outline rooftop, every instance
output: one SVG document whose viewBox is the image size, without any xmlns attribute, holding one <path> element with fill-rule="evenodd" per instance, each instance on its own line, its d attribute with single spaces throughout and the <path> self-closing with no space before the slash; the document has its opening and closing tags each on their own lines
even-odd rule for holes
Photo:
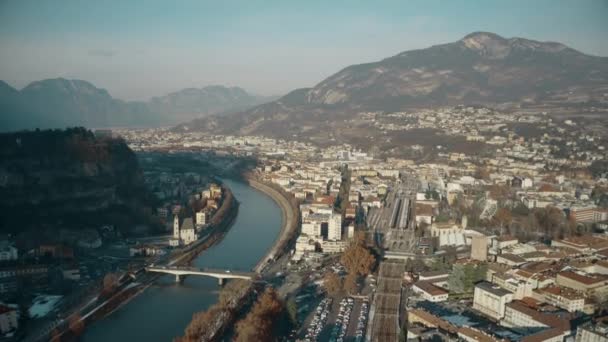
<svg viewBox="0 0 608 342">
<path fill-rule="evenodd" d="M 483 281 L 476 284 L 475 287 L 483 290 L 487 292 L 491 293 L 496 296 L 502 297 L 505 296 L 510 295 L 513 293 L 511 292 L 491 283 L 484 281 Z"/>
<path fill-rule="evenodd" d="M 572 271 L 565 271 L 558 273 L 558 276 L 564 277 L 583 284 L 588 285 L 592 285 L 602 283 L 608 281 L 608 275 L 594 274 L 585 274 L 579 273 Z"/>
<path fill-rule="evenodd" d="M 448 291 L 445 290 L 427 281 L 418 281 L 413 285 L 425 292 L 433 296 L 436 296 L 448 294 Z"/>
</svg>

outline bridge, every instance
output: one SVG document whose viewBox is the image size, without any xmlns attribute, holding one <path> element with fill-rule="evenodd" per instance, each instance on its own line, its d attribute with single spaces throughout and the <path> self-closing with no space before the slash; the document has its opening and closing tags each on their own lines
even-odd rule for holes
<svg viewBox="0 0 608 342">
<path fill-rule="evenodd" d="M 259 274 L 252 272 L 241 272 L 237 271 L 203 268 L 201 269 L 193 267 L 165 266 L 150 266 L 145 268 L 147 272 L 153 272 L 171 274 L 176 276 L 176 282 L 181 282 L 185 276 L 193 275 L 213 277 L 218 279 L 220 286 L 224 283 L 225 279 L 242 279 L 251 280 L 256 278 Z"/>
</svg>

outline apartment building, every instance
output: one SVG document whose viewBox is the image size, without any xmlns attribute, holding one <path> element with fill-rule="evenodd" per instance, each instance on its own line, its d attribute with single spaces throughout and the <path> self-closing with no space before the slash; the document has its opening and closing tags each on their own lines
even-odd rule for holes
<svg viewBox="0 0 608 342">
<path fill-rule="evenodd" d="M 504 317 L 506 304 L 512 301 L 513 297 L 513 293 L 493 284 L 484 281 L 475 285 L 473 308 L 474 309 L 491 318 L 498 321 Z"/>
</svg>

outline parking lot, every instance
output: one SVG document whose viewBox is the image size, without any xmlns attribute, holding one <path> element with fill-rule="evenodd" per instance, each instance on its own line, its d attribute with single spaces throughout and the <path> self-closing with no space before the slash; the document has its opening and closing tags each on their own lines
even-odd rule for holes
<svg viewBox="0 0 608 342">
<path fill-rule="evenodd" d="M 318 341 L 344 342 L 353 341 L 363 341 L 365 336 L 369 311 L 369 300 L 364 298 L 341 297 L 343 298 L 323 298 L 304 321 L 303 328 L 300 334 L 300 340 L 309 342 Z"/>
</svg>

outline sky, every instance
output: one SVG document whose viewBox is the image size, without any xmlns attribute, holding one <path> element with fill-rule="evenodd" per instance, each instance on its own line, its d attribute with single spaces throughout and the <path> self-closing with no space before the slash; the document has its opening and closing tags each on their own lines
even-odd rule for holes
<svg viewBox="0 0 608 342">
<path fill-rule="evenodd" d="M 530 0 L 408 1 L 309 0 L 303 1 L 243 0 L 190 1 L 130 0 L 0 0 L 0 78 L 18 89 L 35 80 L 60 77 L 86 80 L 109 91 L 113 97 L 130 100 L 144 100 L 189 87 L 201 87 L 214 84 L 242 87 L 252 93 L 263 95 L 280 95 L 297 88 L 313 86 L 348 65 L 376 61 L 404 51 L 455 41 L 474 31 L 490 31 L 505 37 L 522 37 L 544 41 L 557 41 L 588 54 L 608 57 L 608 0 Z"/>
</svg>

